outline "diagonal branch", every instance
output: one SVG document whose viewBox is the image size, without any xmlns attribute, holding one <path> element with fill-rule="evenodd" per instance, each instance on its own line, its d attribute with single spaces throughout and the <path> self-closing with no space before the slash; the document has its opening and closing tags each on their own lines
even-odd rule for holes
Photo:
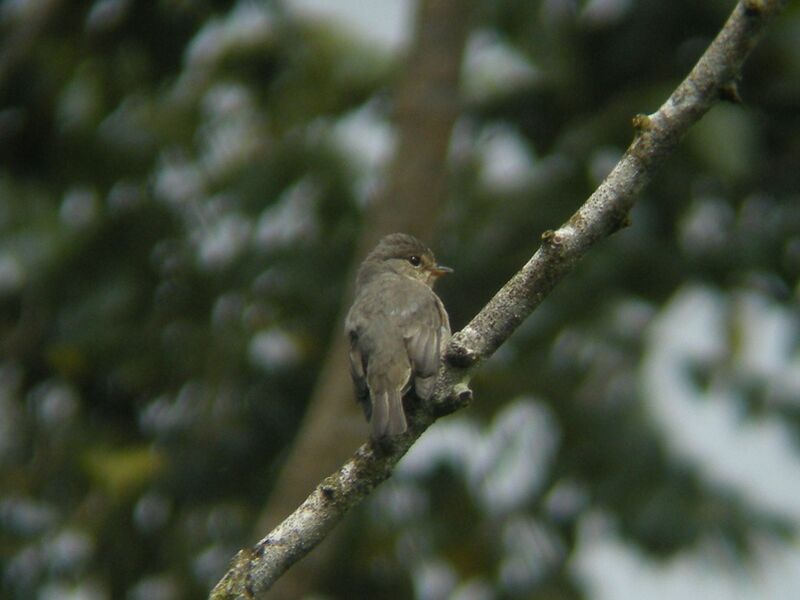
<svg viewBox="0 0 800 600">
<path fill-rule="evenodd" d="M 691 126 L 719 99 L 737 97 L 735 86 L 745 60 L 769 21 L 785 6 L 787 0 L 749 0 L 738 3 L 725 25 L 687 77 L 655 113 L 634 117 L 635 139 L 607 178 L 571 218 L 557 230 L 544 232 L 540 247 L 524 267 L 501 289 L 466 327 L 454 335 L 445 355 L 445 365 L 441 368 L 432 405 L 410 414 L 410 427 L 406 433 L 385 446 L 366 443 L 339 470 L 322 481 L 300 507 L 253 547 L 239 552 L 229 570 L 211 593 L 211 600 L 261 597 L 290 566 L 308 553 L 326 536 L 348 511 L 369 495 L 376 486 L 389 477 L 397 463 L 419 437 L 438 417 L 463 407 L 470 402 L 471 393 L 463 382 L 476 363 L 491 356 L 592 246 L 628 223 L 628 214 L 638 192 L 645 186 Z"/>
</svg>

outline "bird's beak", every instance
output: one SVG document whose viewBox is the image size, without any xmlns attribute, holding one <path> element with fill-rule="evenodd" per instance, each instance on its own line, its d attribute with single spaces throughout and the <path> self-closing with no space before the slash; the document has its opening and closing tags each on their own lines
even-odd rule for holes
<svg viewBox="0 0 800 600">
<path fill-rule="evenodd" d="M 433 278 L 438 278 L 449 273 L 453 273 L 453 269 L 449 267 L 441 265 L 436 265 L 431 268 L 431 274 Z"/>
</svg>

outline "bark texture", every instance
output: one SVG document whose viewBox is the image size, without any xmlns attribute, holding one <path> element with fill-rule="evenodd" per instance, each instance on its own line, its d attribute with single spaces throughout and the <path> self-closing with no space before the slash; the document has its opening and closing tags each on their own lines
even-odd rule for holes
<svg viewBox="0 0 800 600">
<path fill-rule="evenodd" d="M 628 223 L 628 213 L 639 191 L 645 186 L 691 126 L 717 101 L 736 97 L 735 86 L 743 64 L 767 24 L 788 2 L 779 0 L 748 0 L 737 4 L 723 28 L 686 78 L 654 114 L 634 116 L 635 138 L 607 178 L 569 220 L 556 230 L 543 233 L 539 249 L 522 268 L 461 331 L 455 334 L 445 354 L 432 404 L 410 415 L 410 430 L 387 445 L 365 444 L 336 472 L 323 480 L 294 512 L 253 547 L 239 552 L 228 572 L 211 593 L 211 599 L 260 598 L 286 570 L 318 544 L 354 505 L 360 502 L 380 483 L 389 477 L 394 467 L 415 441 L 436 419 L 469 403 L 472 395 L 465 383 L 470 371 L 481 360 L 491 356 L 592 246 Z"/>
</svg>

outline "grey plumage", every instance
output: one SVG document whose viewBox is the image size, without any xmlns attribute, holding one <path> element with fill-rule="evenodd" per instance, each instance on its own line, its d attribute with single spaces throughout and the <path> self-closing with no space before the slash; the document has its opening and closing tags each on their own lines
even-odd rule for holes
<svg viewBox="0 0 800 600">
<path fill-rule="evenodd" d="M 433 253 L 417 239 L 407 234 L 392 234 L 383 238 L 362 264 L 357 277 L 355 299 L 346 319 L 345 327 L 350 343 L 350 364 L 357 397 L 372 425 L 372 438 L 398 435 L 407 429 L 402 399 L 412 388 L 419 398 L 428 399 L 433 390 L 441 353 L 450 336 L 449 319 L 441 301 L 432 289 L 435 279 L 451 270 L 436 264 Z"/>
</svg>

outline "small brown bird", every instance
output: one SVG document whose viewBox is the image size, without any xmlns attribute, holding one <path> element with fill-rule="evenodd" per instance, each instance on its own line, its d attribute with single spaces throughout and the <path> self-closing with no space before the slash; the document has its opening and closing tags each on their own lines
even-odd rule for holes
<svg viewBox="0 0 800 600">
<path fill-rule="evenodd" d="M 437 264 L 432 251 L 411 235 L 396 233 L 384 237 L 362 263 L 357 275 L 355 300 L 347 316 L 345 326 L 350 344 L 350 364 L 357 397 L 371 425 L 373 439 L 397 435 L 407 430 L 407 424 L 403 406 L 403 396 L 413 388 L 417 397 L 427 400 L 432 393 L 440 360 L 440 354 L 450 337 L 449 319 L 441 301 L 432 289 L 437 278 L 453 270 Z"/>
</svg>

